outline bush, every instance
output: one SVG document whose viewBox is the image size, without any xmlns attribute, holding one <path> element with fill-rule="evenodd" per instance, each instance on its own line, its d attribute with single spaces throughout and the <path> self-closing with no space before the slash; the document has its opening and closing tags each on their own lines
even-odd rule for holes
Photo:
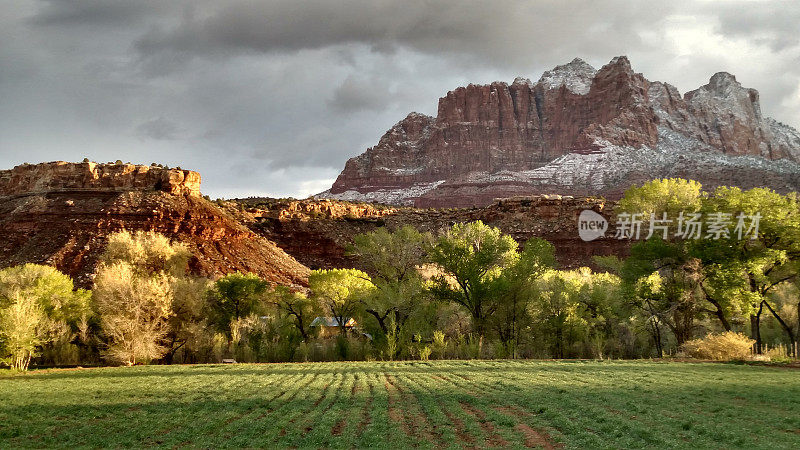
<svg viewBox="0 0 800 450">
<path fill-rule="evenodd" d="M 788 363 L 792 362 L 792 357 L 791 357 L 789 348 L 783 345 L 779 345 L 768 350 L 765 355 L 771 362 L 780 363 Z"/>
<path fill-rule="evenodd" d="M 683 349 L 686 354 L 693 358 L 725 361 L 746 359 L 750 356 L 752 347 L 755 341 L 739 333 L 728 331 L 720 334 L 710 334 L 701 339 L 695 339 L 687 342 L 683 345 Z"/>
</svg>

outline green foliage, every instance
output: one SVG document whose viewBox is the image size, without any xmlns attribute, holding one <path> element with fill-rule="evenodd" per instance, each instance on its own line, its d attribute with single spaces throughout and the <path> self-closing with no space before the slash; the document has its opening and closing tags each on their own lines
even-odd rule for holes
<svg viewBox="0 0 800 450">
<path fill-rule="evenodd" d="M 9 304 L 12 296 L 29 297 L 35 299 L 37 304 L 41 307 L 48 318 L 57 321 L 63 321 L 74 326 L 83 316 L 91 315 L 90 292 L 82 289 L 75 290 L 73 281 L 70 277 L 49 266 L 33 264 L 26 264 L 0 270 L 0 307 Z"/>
<path fill-rule="evenodd" d="M 586 324 L 581 312 L 580 296 L 583 285 L 583 279 L 590 276 L 588 270 L 576 272 L 552 271 L 546 274 L 537 285 L 538 295 L 536 301 L 530 306 L 531 314 L 538 325 L 544 329 L 547 335 L 552 337 L 551 352 L 555 358 L 563 358 L 569 354 L 568 345 L 578 340 L 581 327 Z"/>
<path fill-rule="evenodd" d="M 32 264 L 0 269 L 0 358 L 6 360 L 13 368 L 26 371 L 32 357 L 39 353 L 42 347 L 60 339 L 71 340 L 79 323 L 91 316 L 90 293 L 82 289 L 74 290 L 73 280 L 52 267 Z"/>
<path fill-rule="evenodd" d="M 472 317 L 474 330 L 479 337 L 483 338 L 487 327 L 487 320 L 498 307 L 496 297 L 492 292 L 495 285 L 495 279 L 501 275 L 503 269 L 514 263 L 519 257 L 517 253 L 518 244 L 509 236 L 502 234 L 498 228 L 493 228 L 478 221 L 469 223 L 458 223 L 437 239 L 429 251 L 429 259 L 442 270 L 443 274 L 434 277 L 432 291 L 441 299 L 459 304 L 467 310 Z"/>
<path fill-rule="evenodd" d="M 304 341 L 309 341 L 312 336 L 313 331 L 310 327 L 311 322 L 321 313 L 321 309 L 316 301 L 307 297 L 304 293 L 291 291 L 288 287 L 283 286 L 279 286 L 274 289 L 270 295 L 271 301 L 284 316 L 289 320 L 292 325 L 300 334 Z"/>
<path fill-rule="evenodd" d="M 176 277 L 172 283 L 172 291 L 173 297 L 171 305 L 171 314 L 168 319 L 168 331 L 166 335 L 164 344 L 167 349 L 164 359 L 164 363 L 172 363 L 178 352 L 182 350 L 184 354 L 203 346 L 203 336 L 206 332 L 208 309 L 207 294 L 210 288 L 210 283 L 207 279 L 187 277 Z"/>
<path fill-rule="evenodd" d="M 627 312 L 620 301 L 620 280 L 617 276 L 606 273 L 594 273 L 586 267 L 570 271 L 551 270 L 545 273 L 535 284 L 537 295 L 528 308 L 535 327 L 542 335 L 543 340 L 548 346 L 553 357 L 561 358 L 584 354 L 601 359 L 609 353 L 624 354 L 625 350 L 616 345 L 622 338 L 616 334 L 623 326 L 623 322 Z"/>
<path fill-rule="evenodd" d="M 345 334 L 345 327 L 346 319 L 353 317 L 362 301 L 374 294 L 375 287 L 366 273 L 355 269 L 334 269 L 332 270 L 314 270 L 309 276 L 309 287 L 315 299 L 325 308 L 326 312 L 336 319 L 340 327 L 341 334 Z"/>
<path fill-rule="evenodd" d="M 792 327 L 783 319 L 770 299 L 770 295 L 782 284 L 797 279 L 800 269 L 800 205 L 796 194 L 780 195 L 768 189 L 758 188 L 745 191 L 738 188 L 720 187 L 710 195 L 701 191 L 698 183 L 682 180 L 658 180 L 628 190 L 619 205 L 619 211 L 653 213 L 659 218 L 665 211 L 673 221 L 668 242 L 657 236 L 634 245 L 631 256 L 618 268 L 626 283 L 627 297 L 644 313 L 656 343 L 664 327 L 673 332 L 679 346 L 691 338 L 697 322 L 710 317 L 717 319 L 723 330 L 730 330 L 745 317 L 750 314 L 752 332 L 760 347 L 760 324 L 762 312 L 768 311 L 781 324 L 791 342 L 797 338 Z M 708 237 L 708 230 L 703 230 L 702 239 L 683 240 L 674 237 L 680 212 L 697 212 L 707 218 L 722 214 L 729 218 L 730 232 L 713 239 Z M 759 216 L 758 229 L 751 229 L 753 216 Z"/>
<path fill-rule="evenodd" d="M 391 342 L 387 342 L 389 356 L 392 360 L 403 351 L 411 334 L 405 330 L 410 320 L 417 322 L 426 311 L 424 299 L 427 294 L 419 269 L 426 261 L 426 246 L 430 244 L 432 237 L 428 234 L 421 233 L 411 226 L 405 226 L 393 232 L 381 227 L 371 233 L 355 236 L 351 254 L 358 257 L 361 266 L 371 275 L 371 280 L 376 289 L 362 300 L 364 311 L 378 324 L 379 339 L 391 337 Z"/>
<path fill-rule="evenodd" d="M 231 339 L 232 335 L 231 323 L 255 313 L 263 312 L 266 301 L 266 295 L 270 285 L 255 274 L 244 274 L 236 272 L 223 277 L 214 282 L 209 294 L 210 322 L 221 332 Z"/>
<path fill-rule="evenodd" d="M 524 250 L 512 264 L 504 268 L 498 277 L 494 279 L 490 291 L 496 300 L 497 306 L 490 320 L 492 327 L 496 330 L 502 346 L 504 356 L 511 357 L 516 357 L 518 344 L 522 337 L 522 332 L 530 322 L 529 307 L 536 295 L 535 282 L 549 270 L 555 266 L 555 250 L 552 244 L 542 239 L 532 238 L 526 242 Z"/>
<path fill-rule="evenodd" d="M 633 186 L 627 190 L 617 206 L 617 211 L 631 213 L 643 213 L 648 219 L 651 212 L 659 217 L 665 212 L 672 218 L 677 217 L 680 212 L 695 212 L 700 210 L 702 206 L 702 201 L 705 196 L 700 183 L 691 180 L 677 179 L 662 179 L 651 181 L 640 186 Z"/>
<path fill-rule="evenodd" d="M 609 273 L 596 273 L 586 268 L 556 271 L 555 248 L 543 239 L 531 238 L 520 253 L 516 241 L 482 222 L 458 223 L 436 237 L 407 226 L 391 231 L 384 227 L 356 237 L 349 251 L 363 270 L 344 269 L 312 271 L 307 293 L 280 286 L 274 288 L 256 275 L 236 273 L 212 282 L 187 276 L 188 248 L 156 233 L 119 233 L 110 237 L 95 278 L 94 307 L 99 317 L 93 321 L 89 292 L 73 289 L 70 279 L 41 265 L 0 270 L 0 357 L 22 368 L 35 357 L 39 364 L 75 364 L 88 353 L 98 359 L 101 348 L 106 359 L 131 364 L 159 359 L 161 363 L 218 361 L 231 356 L 241 362 L 367 359 L 397 359 L 574 357 L 606 359 L 665 355 L 700 336 L 720 330 L 750 331 L 759 344 L 788 349 L 797 336 L 800 308 L 795 284 L 800 283 L 800 203 L 795 195 L 781 195 L 765 189 L 742 190 L 723 187 L 707 195 L 696 182 L 659 179 L 628 190 L 617 210 L 659 217 L 666 212 L 672 220 L 681 213 L 762 215 L 756 239 L 740 239 L 734 234 L 716 239 L 683 239 L 675 236 L 676 222 L 665 240 L 658 234 L 633 244 L 629 258 L 597 257 L 594 262 Z M 342 327 L 335 338 L 310 325 L 317 316 L 333 317 Z M 344 322 L 356 318 L 356 330 L 348 333 Z"/>
</svg>

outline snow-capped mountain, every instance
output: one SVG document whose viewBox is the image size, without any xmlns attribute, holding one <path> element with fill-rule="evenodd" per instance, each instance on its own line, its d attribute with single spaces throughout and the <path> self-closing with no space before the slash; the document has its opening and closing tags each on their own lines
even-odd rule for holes
<svg viewBox="0 0 800 450">
<path fill-rule="evenodd" d="M 617 199 L 630 185 L 668 176 L 697 179 L 709 189 L 723 184 L 745 187 L 766 186 L 782 192 L 800 190 L 800 132 L 761 114 L 758 91 L 741 86 L 731 74 L 721 72 L 712 76 L 708 84 L 682 95 L 668 83 L 651 82 L 632 70 L 627 57 L 619 56 L 597 71 L 579 58 L 544 73 L 537 83 L 520 77 L 510 84 L 499 82 L 457 88 L 440 99 L 436 118 L 413 112 L 390 129 L 375 146 L 349 161 L 332 187 L 318 197 L 422 206 L 483 206 L 500 197 L 531 194 L 598 195 Z"/>
</svg>

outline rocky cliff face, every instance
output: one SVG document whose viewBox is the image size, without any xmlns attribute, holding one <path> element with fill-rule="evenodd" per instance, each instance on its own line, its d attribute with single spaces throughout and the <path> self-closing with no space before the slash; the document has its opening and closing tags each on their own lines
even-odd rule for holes
<svg viewBox="0 0 800 450">
<path fill-rule="evenodd" d="M 729 183 L 747 188 L 765 184 L 782 192 L 800 188 L 800 132 L 761 115 L 757 90 L 742 87 L 731 74 L 718 73 L 705 85 L 682 96 L 673 85 L 650 81 L 633 71 L 626 57 L 617 57 L 597 71 L 579 58 L 547 72 L 535 83 L 518 77 L 512 84 L 497 82 L 487 85 L 460 87 L 440 99 L 436 118 L 412 113 L 389 130 L 374 147 L 349 161 L 331 189 L 319 197 L 423 206 L 486 206 L 495 198 L 530 194 L 553 193 L 581 196 L 600 195 L 615 199 L 632 184 L 662 177 L 692 177 L 710 188 Z"/>
<path fill-rule="evenodd" d="M 199 173 L 193 171 L 176 169 L 168 169 L 158 166 L 149 166 L 129 164 L 98 164 L 93 162 L 75 163 L 59 161 L 33 165 L 25 164 L 6 170 L 0 171 L 0 196 L 36 194 L 66 190 L 104 191 L 161 191 L 178 195 L 200 196 L 201 177 Z"/>
<path fill-rule="evenodd" d="M 559 264 L 564 267 L 594 266 L 593 255 L 610 255 L 625 256 L 629 250 L 629 242 L 615 239 L 611 214 L 614 204 L 598 198 L 579 198 L 549 195 L 520 197 L 501 200 L 482 208 L 421 209 L 409 207 L 387 208 L 379 209 L 367 204 L 325 200 L 279 201 L 268 199 L 244 199 L 235 201 L 244 206 L 244 211 L 232 206 L 231 212 L 256 232 L 274 242 L 290 255 L 312 269 L 348 268 L 359 267 L 359 262 L 347 254 L 347 248 L 355 236 L 382 227 L 393 229 L 409 224 L 422 231 L 440 232 L 457 222 L 466 222 L 478 220 L 499 228 L 522 244 L 532 237 L 541 237 L 554 244 Z M 585 209 L 596 211 L 610 220 L 611 228 L 604 238 L 589 242 L 581 241 L 577 228 L 578 215 Z M 321 214 L 317 211 L 347 211 L 346 214 Z"/>
<path fill-rule="evenodd" d="M 107 235 L 120 230 L 136 230 L 157 231 L 187 245 L 192 253 L 190 268 L 197 275 L 214 277 L 237 271 L 255 273 L 277 284 L 301 286 L 306 283 L 308 269 L 267 239 L 256 234 L 214 204 L 200 197 L 200 178 L 197 172 L 151 168 L 145 166 L 50 163 L 33 166 L 23 166 L 0 173 L 0 267 L 32 262 L 52 265 L 73 277 L 81 287 L 90 287 L 96 263 L 105 246 Z"/>
</svg>

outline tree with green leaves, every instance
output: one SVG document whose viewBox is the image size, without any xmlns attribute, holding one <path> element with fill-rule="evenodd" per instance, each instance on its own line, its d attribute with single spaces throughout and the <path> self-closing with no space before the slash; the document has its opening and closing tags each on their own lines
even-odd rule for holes
<svg viewBox="0 0 800 450">
<path fill-rule="evenodd" d="M 313 296 L 335 320 L 342 336 L 346 334 L 347 321 L 355 315 L 364 299 L 374 294 L 375 287 L 366 273 L 356 269 L 333 269 L 331 270 L 314 270 L 309 276 L 309 288 Z"/>
<path fill-rule="evenodd" d="M 501 275 L 503 270 L 513 264 L 518 258 L 516 241 L 496 228 L 486 225 L 480 221 L 468 223 L 457 223 L 436 240 L 429 250 L 429 258 L 443 273 L 434 278 L 432 292 L 441 299 L 458 304 L 468 311 L 472 318 L 472 326 L 481 343 L 487 330 L 488 319 L 497 309 L 499 304 L 493 288 L 496 286 L 495 279 Z"/>
<path fill-rule="evenodd" d="M 629 188 L 617 206 L 618 213 L 642 214 L 641 219 L 644 223 L 650 223 L 650 232 L 641 236 L 644 240 L 634 244 L 630 256 L 623 264 L 620 270 L 630 300 L 648 316 L 657 351 L 661 355 L 660 326 L 664 325 L 672 331 L 679 345 L 692 338 L 696 320 L 707 313 L 718 318 L 723 327 L 729 328 L 727 313 L 734 309 L 725 302 L 733 301 L 736 297 L 721 294 L 723 270 L 707 265 L 698 254 L 698 249 L 706 244 L 702 239 L 704 230 L 695 231 L 687 224 L 702 219 L 707 195 L 696 181 L 677 179 L 660 179 Z"/>
<path fill-rule="evenodd" d="M 545 240 L 537 238 L 531 238 L 525 244 L 524 249 L 514 262 L 502 270 L 500 275 L 493 280 L 494 286 L 490 289 L 497 298 L 497 308 L 492 315 L 491 322 L 507 355 L 513 358 L 517 358 L 517 350 L 524 326 L 529 321 L 528 309 L 530 304 L 534 299 L 536 290 L 534 284 L 538 279 L 555 266 L 555 250 L 552 244 Z"/>
<path fill-rule="evenodd" d="M 276 286 L 269 296 L 270 300 L 280 313 L 289 319 L 294 327 L 300 334 L 303 340 L 307 342 L 312 338 L 310 325 L 321 311 L 318 303 L 301 292 L 295 292 L 285 286 Z"/>
<path fill-rule="evenodd" d="M 686 214 L 696 212 L 701 209 L 704 196 L 701 184 L 695 181 L 676 178 L 670 179 L 658 179 L 645 183 L 641 186 L 632 186 L 626 190 L 623 197 L 618 203 L 617 210 L 621 212 L 634 213 L 642 213 L 644 220 L 649 220 L 650 214 L 654 214 L 656 219 L 661 219 L 666 212 L 668 218 L 677 218 L 681 212 Z M 677 222 L 673 222 L 670 226 L 670 231 L 674 233 L 677 227 Z"/>
<path fill-rule="evenodd" d="M 580 334 L 586 324 L 581 314 L 581 306 L 579 300 L 582 283 L 581 275 L 576 272 L 552 270 L 545 273 L 536 283 L 536 292 L 535 301 L 529 305 L 529 311 L 536 324 L 536 328 L 542 332 L 546 340 L 550 342 L 550 350 L 553 357 L 563 358 L 569 355 L 568 347 L 581 338 Z"/>
<path fill-rule="evenodd" d="M 191 356 L 192 351 L 200 345 L 200 340 L 203 335 L 207 324 L 206 319 L 208 307 L 207 294 L 210 288 L 210 281 L 203 278 L 186 277 L 177 277 L 173 280 L 172 287 L 173 299 L 171 305 L 172 312 L 168 319 L 168 330 L 163 343 L 167 349 L 163 363 L 172 364 L 178 352 L 183 351 L 183 361 L 186 362 L 187 356 Z"/>
<path fill-rule="evenodd" d="M 230 340 L 232 336 L 231 323 L 255 313 L 263 312 L 270 284 L 253 273 L 244 274 L 237 272 L 220 278 L 214 282 L 209 293 L 209 314 L 211 323 Z"/>
<path fill-rule="evenodd" d="M 358 258 L 361 265 L 370 276 L 375 289 L 371 295 L 363 299 L 364 311 L 374 318 L 383 336 L 400 336 L 409 318 L 423 310 L 424 300 L 427 293 L 419 269 L 425 264 L 426 250 L 432 239 L 429 234 L 422 233 L 410 226 L 404 226 L 393 232 L 380 228 L 372 232 L 356 236 L 350 253 Z M 401 346 L 396 346 L 395 353 L 402 351 Z"/>
<path fill-rule="evenodd" d="M 790 342 L 797 341 L 792 328 L 783 318 L 768 297 L 781 284 L 797 280 L 800 273 L 800 202 L 797 193 L 782 195 L 764 187 L 744 191 L 738 188 L 720 187 L 708 199 L 705 210 L 709 214 L 727 214 L 731 222 L 731 233 L 717 240 L 716 245 L 705 245 L 701 256 L 706 262 L 720 264 L 728 271 L 727 282 L 734 287 L 738 297 L 748 302 L 749 306 L 740 309 L 750 312 L 752 338 L 756 340 L 756 351 L 761 352 L 760 322 L 762 314 L 767 311 L 777 320 L 786 333 Z M 740 236 L 739 231 L 743 231 L 744 235 Z M 753 217 L 759 217 L 755 223 Z"/>
<path fill-rule="evenodd" d="M 622 270 L 622 279 L 626 282 L 632 303 L 656 319 L 658 324 L 662 324 L 671 330 L 679 346 L 692 338 L 696 327 L 696 321 L 701 313 L 702 291 L 700 287 L 701 276 L 701 267 L 698 260 L 687 253 L 685 246 L 680 243 L 671 243 L 658 238 L 653 238 L 633 245 L 630 257 L 626 260 Z"/>
<path fill-rule="evenodd" d="M 13 367 L 19 370 L 26 370 L 32 358 L 37 355 L 42 346 L 47 345 L 57 337 L 47 331 L 53 329 L 65 329 L 69 334 L 67 341 L 72 340 L 80 322 L 92 315 L 90 301 L 91 293 L 82 289 L 75 290 L 73 280 L 53 267 L 33 264 L 27 264 L 0 270 L 0 357 L 6 360 Z"/>
</svg>

